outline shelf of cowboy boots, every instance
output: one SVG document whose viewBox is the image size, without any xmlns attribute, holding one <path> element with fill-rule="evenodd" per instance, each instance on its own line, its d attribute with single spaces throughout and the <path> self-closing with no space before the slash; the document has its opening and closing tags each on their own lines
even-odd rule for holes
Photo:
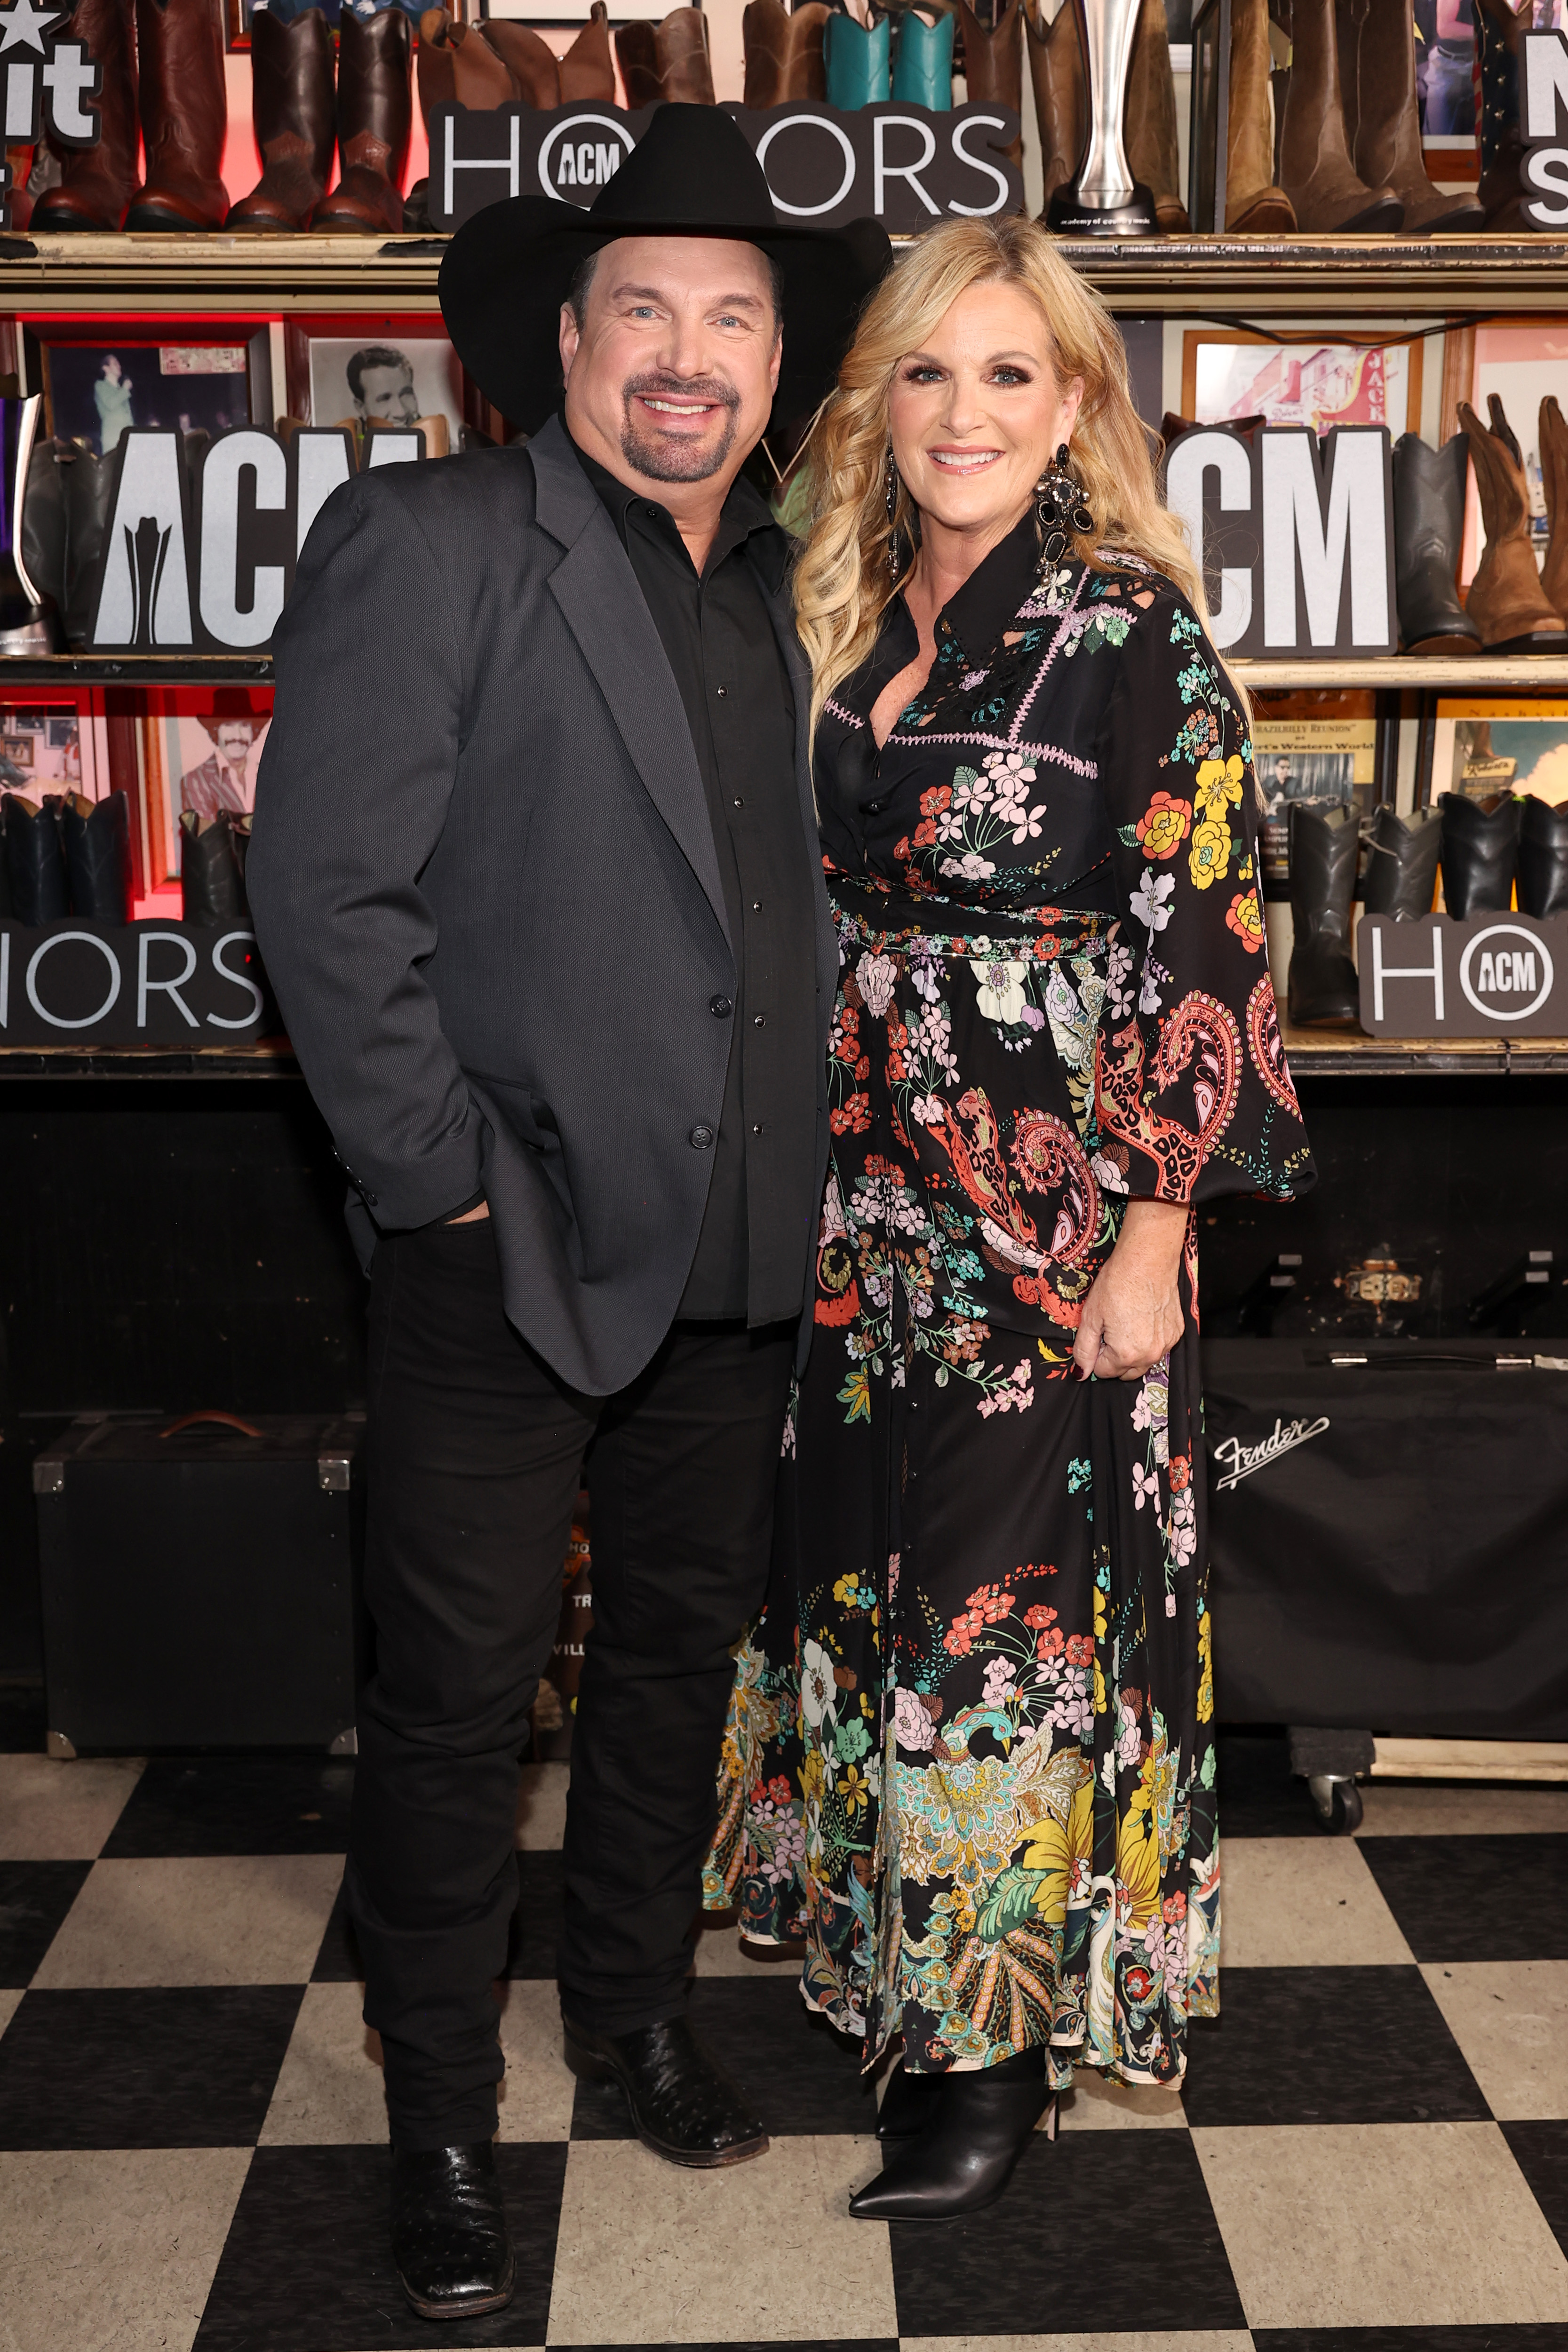
<svg viewBox="0 0 1568 2352">
<path fill-rule="evenodd" d="M 1063 249 L 1118 311 L 1218 318 L 1331 312 L 1403 317 L 1535 312 L 1568 299 L 1568 238 L 1465 236 L 1341 236 L 1067 239 Z M 273 307 L 291 310 L 381 305 L 434 309 L 444 236 L 223 234 L 0 236 L 0 303 L 37 314 L 128 306 L 188 313 L 208 301 L 220 308 Z"/>
<path fill-rule="evenodd" d="M 1284 1016 L 1281 989 L 1281 1037 L 1289 1064 L 1297 1078 L 1349 1076 L 1366 1077 L 1394 1075 L 1514 1076 L 1546 1075 L 1568 1071 L 1568 1038 L 1454 1038 L 1441 1041 L 1367 1036 L 1359 1032 L 1297 1027 Z"/>
<path fill-rule="evenodd" d="M 0 1045 L 0 1082 L 41 1077 L 103 1080 L 133 1077 L 269 1080 L 300 1078 L 299 1065 L 287 1040 L 271 1040 L 247 1046 L 227 1045 L 176 1051 L 154 1045 L 117 1047 L 60 1045 L 45 1047 Z"/>
<path fill-rule="evenodd" d="M 1498 688 L 1568 688 L 1568 650 L 1561 655 L 1512 656 L 1478 651 L 1475 655 L 1456 657 L 1412 656 L 1334 659 L 1237 658 L 1233 667 L 1249 688 L 1464 688 L 1468 691 Z"/>
</svg>

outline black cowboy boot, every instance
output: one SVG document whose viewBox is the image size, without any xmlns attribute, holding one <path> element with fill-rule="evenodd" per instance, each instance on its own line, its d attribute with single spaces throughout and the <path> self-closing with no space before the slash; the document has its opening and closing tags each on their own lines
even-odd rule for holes
<svg viewBox="0 0 1568 2352">
<path fill-rule="evenodd" d="M 1048 2113 L 1047 2135 L 1055 2138 L 1056 2102 L 1046 2087 L 1045 2049 L 1037 2047 L 978 2072 L 945 2073 L 936 2119 L 927 2130 L 895 2148 L 880 2175 L 849 2200 L 849 2213 L 856 2219 L 934 2221 L 971 2214 L 994 2202 L 1002 2194 L 1042 2117 Z"/>
<path fill-rule="evenodd" d="M 1397 598 L 1401 637 L 1405 652 L 1458 654 L 1480 649 L 1480 632 L 1458 599 L 1456 583 L 1469 455 L 1468 436 L 1459 433 L 1436 451 L 1415 433 L 1405 433 L 1394 445 L 1393 459 Z"/>
<path fill-rule="evenodd" d="M 72 913 L 77 918 L 117 924 L 130 923 L 132 917 L 132 876 L 129 799 L 122 789 L 94 803 L 78 793 L 65 800 L 60 819 Z"/>
<path fill-rule="evenodd" d="M 1359 841 L 1359 826 L 1356 808 L 1346 802 L 1325 811 L 1299 801 L 1289 805 L 1289 889 L 1295 932 L 1288 979 L 1288 1017 L 1296 1025 L 1351 1027 L 1359 1021 L 1359 983 L 1350 951 L 1352 918 Z"/>
<path fill-rule="evenodd" d="M 389 7 L 363 21 L 345 11 L 340 17 L 337 97 L 337 131 L 341 173 L 337 187 L 314 208 L 310 226 L 317 230 L 363 231 L 383 235 L 402 228 L 401 182 L 407 158 L 412 125 L 412 56 L 410 19 L 400 7 Z"/>
<path fill-rule="evenodd" d="M 0 398 L 0 479 L 7 492 L 22 470 L 24 516 L 14 514 L 8 494 L 0 506 L 0 656 L 39 656 L 63 650 L 58 614 L 43 581 L 35 582 L 27 575 L 24 539 L 25 511 L 33 474 L 32 458 L 35 435 L 42 417 L 42 399 L 35 395 L 26 399 Z"/>
<path fill-rule="evenodd" d="M 483 2141 L 430 2150 L 394 2152 L 392 2235 L 394 2258 L 407 2301 L 416 2312 L 426 2319 L 463 2319 L 500 2310 L 510 2301 L 514 2289 L 514 2262 L 492 2143 Z"/>
<path fill-rule="evenodd" d="M 335 144 L 333 44 L 322 11 L 313 8 L 283 22 L 266 10 L 257 11 L 251 22 L 252 111 L 254 132 L 264 167 L 258 184 L 229 209 L 227 227 L 278 231 L 300 231 L 325 192 Z"/>
<path fill-rule="evenodd" d="M 1494 793 L 1480 801 L 1450 792 L 1443 793 L 1441 863 L 1446 911 L 1458 919 L 1483 912 L 1506 911 L 1510 908 L 1521 826 L 1521 803 L 1510 792 Z"/>
<path fill-rule="evenodd" d="M 1385 803 L 1374 813 L 1364 889 L 1363 911 L 1400 920 L 1416 920 L 1432 911 L 1442 834 L 1441 812 L 1430 808 L 1401 818 Z"/>
<path fill-rule="evenodd" d="M 199 818 L 194 811 L 183 811 L 180 815 L 181 876 L 184 921 L 205 927 L 216 927 L 246 922 L 247 914 L 241 867 L 234 839 L 230 813 L 222 809 L 212 818 Z"/>
<path fill-rule="evenodd" d="M 42 601 L 62 614 L 65 607 L 66 545 L 66 510 L 59 460 L 60 450 L 74 452 L 74 445 L 46 438 L 40 434 L 34 443 L 28 464 L 19 535 L 23 568 Z"/>
<path fill-rule="evenodd" d="M 907 2071 L 900 2057 L 889 2073 L 879 2114 L 876 2136 L 879 2141 L 894 2141 L 914 2137 L 924 2132 L 934 2119 L 946 2077 L 945 2073 L 912 2074 Z"/>
<path fill-rule="evenodd" d="M 563 2047 L 566 2064 L 583 2080 L 622 2085 L 638 2137 L 653 2152 L 680 2166 L 705 2168 L 729 2166 L 764 2153 L 770 2143 L 760 2121 L 752 2115 L 742 2089 L 699 2047 L 684 2017 L 625 2034 L 595 2034 L 566 2022 Z"/>
<path fill-rule="evenodd" d="M 69 910 L 68 877 L 60 833 L 58 796 L 47 796 L 40 806 L 19 794 L 4 794 L 6 862 L 12 919 L 27 928 L 37 928 L 66 919 Z"/>
<path fill-rule="evenodd" d="M 1520 910 L 1538 919 L 1568 911 L 1568 805 L 1548 803 L 1531 794 L 1523 798 L 1518 852 L 1518 898 Z"/>
<path fill-rule="evenodd" d="M 65 593 L 63 615 L 66 636 L 73 646 L 85 646 L 94 617 L 94 601 L 105 540 L 109 529 L 115 469 L 113 459 L 100 459 L 85 442 L 74 441 L 54 445 L 65 511 Z"/>
</svg>

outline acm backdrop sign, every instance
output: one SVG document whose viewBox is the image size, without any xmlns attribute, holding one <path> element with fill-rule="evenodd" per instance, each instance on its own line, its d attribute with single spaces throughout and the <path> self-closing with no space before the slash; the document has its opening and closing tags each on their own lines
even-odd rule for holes
<svg viewBox="0 0 1568 2352">
<path fill-rule="evenodd" d="M 1018 117 L 1001 105 L 974 103 L 941 112 L 904 104 L 880 103 L 847 111 L 805 102 L 754 110 L 731 102 L 726 107 L 757 153 L 781 220 L 829 227 L 872 215 L 892 233 L 916 233 L 942 217 L 986 217 L 1024 208 L 1022 174 L 1003 151 L 1018 136 Z M 429 214 L 436 228 L 452 231 L 490 203 L 530 193 L 587 206 L 645 132 L 654 110 L 584 105 L 542 110 L 515 104 L 478 111 L 446 102 L 430 110 Z"/>
<path fill-rule="evenodd" d="M 1426 1039 L 1568 1035 L 1568 915 L 1538 919 L 1515 911 L 1458 919 L 1436 913 L 1414 921 L 1366 915 L 1358 928 L 1356 945 L 1363 1027 L 1369 1034 Z"/>
<path fill-rule="evenodd" d="M 120 926 L 74 920 L 37 929 L 0 921 L 0 1045 L 33 1048 L 68 1045 L 118 1048 L 132 1045 L 193 1048 L 247 1045 L 281 1033 L 282 1024 L 259 963 L 253 932 L 247 927 L 209 928 L 154 919 Z"/>
</svg>

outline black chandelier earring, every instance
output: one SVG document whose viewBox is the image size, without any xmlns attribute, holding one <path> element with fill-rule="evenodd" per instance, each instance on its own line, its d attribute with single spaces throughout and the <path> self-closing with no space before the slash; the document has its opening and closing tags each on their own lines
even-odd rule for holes
<svg viewBox="0 0 1568 2352">
<path fill-rule="evenodd" d="M 896 584 L 902 567 L 896 520 L 900 481 L 890 442 L 885 460 L 885 499 L 889 528 L 888 560 L 890 579 Z"/>
<path fill-rule="evenodd" d="M 1040 545 L 1038 571 L 1042 576 L 1059 563 L 1068 551 L 1069 534 L 1085 535 L 1094 530 L 1093 518 L 1080 484 L 1069 470 L 1069 448 L 1065 442 L 1059 445 L 1054 460 L 1036 486 L 1036 519 Z"/>
</svg>

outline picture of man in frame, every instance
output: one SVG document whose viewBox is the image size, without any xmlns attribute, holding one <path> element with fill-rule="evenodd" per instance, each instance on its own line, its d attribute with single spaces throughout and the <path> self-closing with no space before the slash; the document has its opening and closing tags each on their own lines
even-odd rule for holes
<svg viewBox="0 0 1568 2352">
<path fill-rule="evenodd" d="M 263 723 L 246 688 L 236 687 L 216 689 L 212 713 L 196 715 L 196 722 L 214 746 L 206 758 L 181 777 L 178 805 L 202 818 L 213 818 L 221 811 L 247 814 L 254 805 L 254 778 L 250 767 L 251 754 Z"/>
<path fill-rule="evenodd" d="M 419 413 L 412 362 L 405 353 L 392 346 L 371 345 L 354 352 L 348 361 L 345 373 L 356 416 L 365 421 L 411 428 Z"/>
</svg>

